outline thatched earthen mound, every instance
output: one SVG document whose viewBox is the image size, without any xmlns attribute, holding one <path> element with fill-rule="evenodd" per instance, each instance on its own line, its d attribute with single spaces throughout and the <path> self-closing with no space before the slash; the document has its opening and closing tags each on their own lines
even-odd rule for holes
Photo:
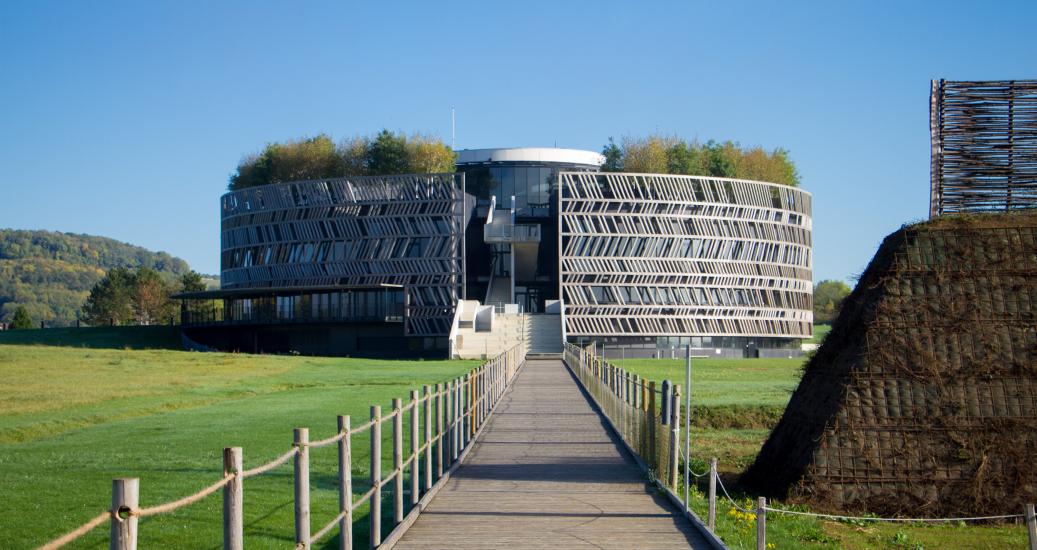
<svg viewBox="0 0 1037 550">
<path fill-rule="evenodd" d="M 741 482 L 761 494 L 811 503 L 819 510 L 922 517 L 1019 513 L 1024 503 L 1037 500 L 1037 210 L 1011 214 L 950 217 L 907 227 L 888 235 L 842 308 L 830 334 L 810 362 L 783 416 Z"/>
</svg>

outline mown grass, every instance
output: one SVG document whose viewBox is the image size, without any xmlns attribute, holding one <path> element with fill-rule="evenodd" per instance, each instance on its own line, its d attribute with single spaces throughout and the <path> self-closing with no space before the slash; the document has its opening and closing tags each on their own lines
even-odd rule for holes
<svg viewBox="0 0 1037 550">
<path fill-rule="evenodd" d="M 697 472 L 707 471 L 709 457 L 718 457 L 718 469 L 741 508 L 754 510 L 756 497 L 734 490 L 732 482 L 751 464 L 770 431 L 779 419 L 801 375 L 805 358 L 797 359 L 747 359 L 743 360 L 693 359 L 692 382 L 692 469 Z M 771 513 L 767 518 L 769 548 L 841 549 L 1008 548 L 1025 548 L 1027 534 L 1021 525 L 880 524 L 872 522 L 840 522 Z M 721 496 L 718 501 L 717 534 L 732 548 L 756 548 L 755 515 L 742 513 Z M 685 360 L 648 359 L 612 361 L 632 372 L 654 380 L 668 379 L 683 386 L 685 382 Z M 692 508 L 704 519 L 708 509 L 706 478 L 702 478 L 691 499 Z M 805 510 L 801 507 L 772 503 L 782 507 Z"/>
<path fill-rule="evenodd" d="M 378 404 L 388 411 L 393 397 L 408 397 L 410 389 L 453 378 L 478 365 L 478 361 L 394 361 L 196 353 L 158 350 L 139 351 L 0 345 L 0 485 L 3 489 L 4 514 L 0 515 L 0 548 L 31 548 L 67 531 L 108 508 L 113 477 L 140 477 L 142 506 L 150 506 L 195 492 L 220 477 L 222 447 L 243 446 L 246 469 L 267 461 L 290 449 L 293 427 L 310 427 L 312 440 L 334 435 L 337 414 L 349 414 L 356 425 L 369 419 L 369 405 Z M 245 532 L 250 548 L 291 547 L 293 538 L 292 472 L 290 464 L 245 483 Z M 221 498 L 216 495 L 173 514 L 140 520 L 140 547 L 217 548 L 221 545 Z M 337 454 L 333 446 L 312 451 L 311 482 L 314 531 L 337 514 Z M 360 437 L 354 447 L 353 471 L 356 495 L 368 490 L 362 481 L 369 473 L 369 437 Z M 102 526 L 70 548 L 106 548 L 107 528 Z M 357 511 L 358 548 L 366 545 L 366 508 Z M 383 430 L 383 448 L 390 449 L 391 429 Z M 390 470 L 391 454 L 386 453 L 382 472 Z"/>
</svg>

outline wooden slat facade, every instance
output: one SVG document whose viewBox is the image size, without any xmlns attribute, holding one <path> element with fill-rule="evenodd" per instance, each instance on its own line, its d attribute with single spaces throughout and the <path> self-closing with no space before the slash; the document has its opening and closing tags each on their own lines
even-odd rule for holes
<svg viewBox="0 0 1037 550">
<path fill-rule="evenodd" d="M 931 194 L 930 217 L 952 213 L 998 211 L 1037 207 L 1037 80 L 977 81 L 959 81 L 933 80 L 931 86 L 930 108 L 931 156 Z"/>
</svg>

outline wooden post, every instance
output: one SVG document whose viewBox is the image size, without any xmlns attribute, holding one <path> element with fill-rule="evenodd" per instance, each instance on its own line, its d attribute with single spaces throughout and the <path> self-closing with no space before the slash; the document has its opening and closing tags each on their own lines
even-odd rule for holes
<svg viewBox="0 0 1037 550">
<path fill-rule="evenodd" d="M 635 408 L 640 409 L 641 407 L 639 398 L 640 396 L 640 376 L 636 374 L 633 377 L 633 387 L 632 404 Z"/>
<path fill-rule="evenodd" d="M 445 439 L 443 433 L 443 386 L 440 382 L 435 385 L 436 391 L 435 405 L 436 427 L 436 434 L 437 440 L 436 444 L 437 476 L 437 480 L 443 477 L 444 447 Z"/>
<path fill-rule="evenodd" d="M 448 381 L 445 386 L 446 390 L 446 398 L 444 404 L 446 412 L 446 421 L 447 458 L 452 465 L 456 459 L 457 454 L 454 437 L 456 429 L 454 414 L 455 389 L 453 381 Z"/>
<path fill-rule="evenodd" d="M 756 511 L 757 521 L 757 550 L 766 550 L 766 497 L 759 497 Z"/>
<path fill-rule="evenodd" d="M 1037 516 L 1035 516 L 1035 508 L 1034 504 L 1026 504 L 1024 508 L 1024 512 L 1028 535 L 1029 545 L 1030 550 L 1037 550 Z"/>
<path fill-rule="evenodd" d="M 223 460 L 224 476 L 234 475 L 233 479 L 223 488 L 223 545 L 225 550 L 243 550 L 243 480 L 242 475 L 243 467 L 242 448 L 237 447 L 223 449 Z"/>
<path fill-rule="evenodd" d="M 680 393 L 681 389 L 680 385 L 674 385 L 672 390 L 670 411 L 671 411 L 670 429 L 672 436 L 670 439 L 670 467 L 671 465 L 670 485 L 675 491 L 678 490 L 679 480 L 679 469 L 680 447 L 681 440 L 680 435 Z"/>
<path fill-rule="evenodd" d="M 433 484 L 432 467 L 432 455 L 433 451 L 432 442 L 432 408 L 431 410 L 432 399 L 429 385 L 423 385 L 423 392 L 424 429 L 425 451 L 425 472 L 424 487 L 426 492 L 431 490 Z"/>
<path fill-rule="evenodd" d="M 112 489 L 112 515 L 110 531 L 110 550 L 137 550 L 138 519 L 136 513 L 139 503 L 139 478 L 121 478 L 113 480 Z"/>
<path fill-rule="evenodd" d="M 416 505 L 420 499 L 419 473 L 420 455 L 418 451 L 420 446 L 419 423 L 419 413 L 418 392 L 413 389 L 410 394 L 411 402 L 410 429 L 410 442 L 411 490 L 411 501 L 412 505 Z"/>
<path fill-rule="evenodd" d="M 648 447 L 650 456 L 646 457 L 650 467 L 658 469 L 656 444 L 657 408 L 657 403 L 655 387 L 657 383 L 653 380 L 648 383 L 648 423 Z"/>
<path fill-rule="evenodd" d="M 402 523 L 404 502 L 403 497 L 403 433 L 402 410 L 402 401 L 398 398 L 394 398 L 392 402 L 393 408 L 393 447 L 394 489 L 393 493 L 394 501 L 394 526 Z"/>
<path fill-rule="evenodd" d="M 457 459 L 463 445 L 463 421 L 461 413 L 462 391 L 460 377 L 454 381 L 454 393 L 453 397 L 454 417 L 454 432 L 452 435 L 454 443 L 453 446 L 453 460 Z"/>
<path fill-rule="evenodd" d="M 371 407 L 371 418 L 373 422 L 371 427 L 370 458 L 370 469 L 371 485 L 373 490 L 370 502 L 369 518 L 370 522 L 370 548 L 374 549 L 381 545 L 381 407 L 376 405 Z"/>
<path fill-rule="evenodd" d="M 297 548 L 310 548 L 310 510 L 309 487 L 309 475 L 308 428 L 295 428 L 293 432 L 293 444 L 298 450 L 295 456 L 294 463 L 295 529 L 295 540 Z"/>
<path fill-rule="evenodd" d="M 353 498 L 351 468 L 351 423 L 350 416 L 339 415 L 337 419 L 339 432 L 344 434 L 338 445 L 339 473 L 340 478 L 339 497 L 340 511 L 344 513 L 340 523 L 340 537 L 339 546 L 340 550 L 352 550 L 352 525 L 353 519 L 352 510 Z"/>
<path fill-rule="evenodd" d="M 716 457 L 712 457 L 710 463 L 710 467 L 708 495 L 708 505 L 707 526 L 711 532 L 715 530 L 716 508 L 716 494 L 717 472 L 717 461 Z"/>
</svg>

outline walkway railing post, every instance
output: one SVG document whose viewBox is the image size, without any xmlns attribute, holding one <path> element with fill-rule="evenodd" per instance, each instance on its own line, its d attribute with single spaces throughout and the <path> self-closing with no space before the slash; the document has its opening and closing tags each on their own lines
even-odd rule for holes
<svg viewBox="0 0 1037 550">
<path fill-rule="evenodd" d="M 707 526 L 710 531 L 714 531 L 715 527 L 716 511 L 716 494 L 717 472 L 717 461 L 716 457 L 712 457 L 710 461 L 710 467 L 708 491 L 708 503 Z"/>
<path fill-rule="evenodd" d="M 436 430 L 436 467 L 437 479 L 441 479 L 443 475 L 444 465 L 444 447 L 445 439 L 443 435 L 443 385 L 438 382 L 435 386 L 436 395 L 435 402 Z"/>
<path fill-rule="evenodd" d="M 670 425 L 672 436 L 670 442 L 670 464 L 671 468 L 670 477 L 670 486 L 676 491 L 679 486 L 679 464 L 681 437 L 680 424 L 680 405 L 681 385 L 674 385 L 672 390 L 670 411 L 672 411 L 672 415 Z"/>
<path fill-rule="evenodd" d="M 243 466 L 242 448 L 237 447 L 223 449 L 223 460 L 224 476 L 234 475 L 234 477 L 223 489 L 223 545 L 225 550 L 243 550 L 243 480 L 242 476 Z"/>
<path fill-rule="evenodd" d="M 1026 504 L 1024 508 L 1024 514 L 1027 527 L 1029 546 L 1030 550 L 1037 550 L 1037 516 L 1035 516 L 1035 508 L 1034 504 Z"/>
<path fill-rule="evenodd" d="M 656 427 L 658 424 L 658 418 L 656 392 L 656 381 L 650 380 L 648 386 L 648 444 L 648 448 L 650 452 L 649 465 L 651 468 L 658 469 L 657 456 L 657 448 L 656 450 L 657 440 Z"/>
<path fill-rule="evenodd" d="M 433 451 L 432 440 L 432 402 L 431 389 L 429 385 L 423 385 L 423 394 L 424 403 L 423 401 L 425 461 L 424 459 L 425 469 L 424 488 L 426 492 L 430 491 L 433 483 L 432 464 L 432 455 Z"/>
<path fill-rule="evenodd" d="M 420 446 L 419 423 L 419 410 L 418 393 L 415 389 L 410 392 L 411 405 L 410 416 L 410 452 L 411 488 L 411 501 L 412 505 L 416 505 L 420 499 L 420 488 L 419 484 L 420 478 L 419 472 L 420 456 L 419 450 Z"/>
<path fill-rule="evenodd" d="M 137 546 L 138 522 L 138 517 L 135 512 L 139 505 L 139 478 L 122 478 L 113 480 L 112 491 L 112 513 L 110 533 L 110 550 L 136 550 Z"/>
<path fill-rule="evenodd" d="M 448 464 L 453 464 L 453 426 L 452 422 L 453 404 L 453 386 L 452 381 L 447 381 L 444 385 L 444 398 L 443 402 L 444 412 L 444 427 L 445 459 Z"/>
<path fill-rule="evenodd" d="M 394 508 L 394 526 L 402 523 L 404 503 L 403 494 L 403 442 L 402 401 L 398 398 L 392 399 L 393 413 L 392 433 L 393 437 L 393 447 L 392 451 L 394 474 L 393 498 Z"/>
<path fill-rule="evenodd" d="M 454 454 L 453 458 L 455 461 L 460 454 L 460 450 L 465 448 L 465 419 L 464 415 L 460 413 L 461 404 L 466 400 L 461 396 L 460 377 L 454 383 L 453 408 L 454 406 L 454 432 L 453 436 L 454 442 Z"/>
<path fill-rule="evenodd" d="M 308 428 L 295 428 L 293 432 L 293 444 L 297 449 L 294 462 L 295 526 L 295 540 L 297 548 L 310 548 L 310 513 Z"/>
<path fill-rule="evenodd" d="M 759 497 L 756 511 L 757 521 L 757 550 L 766 550 L 766 497 Z"/>
<path fill-rule="evenodd" d="M 371 421 L 372 419 L 370 450 L 370 472 L 372 491 L 369 514 L 370 526 L 370 548 L 374 549 L 381 545 L 381 407 L 377 405 L 371 407 Z"/>
<path fill-rule="evenodd" d="M 339 432 L 344 436 L 339 440 L 338 451 L 340 484 L 339 491 L 339 500 L 340 510 L 343 514 L 340 524 L 340 537 L 339 546 L 340 550 L 352 550 L 352 527 L 353 519 L 352 510 L 353 498 L 351 467 L 351 421 L 348 415 L 340 415 L 337 419 Z"/>
</svg>

